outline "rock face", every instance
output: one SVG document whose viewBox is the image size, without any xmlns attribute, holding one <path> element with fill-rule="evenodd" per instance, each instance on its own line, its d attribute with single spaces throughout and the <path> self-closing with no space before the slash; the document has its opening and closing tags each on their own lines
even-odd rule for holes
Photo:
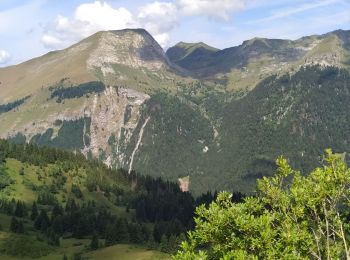
<svg viewBox="0 0 350 260">
<path fill-rule="evenodd" d="M 151 71 L 157 71 L 163 67 L 169 66 L 169 62 L 163 50 L 148 32 L 142 29 L 137 29 L 135 30 L 131 30 L 111 31 L 100 33 L 97 41 L 97 47 L 91 52 L 87 61 L 87 65 L 88 69 L 101 69 L 104 76 L 108 73 L 114 73 L 113 65 L 116 64 L 122 65 L 136 69 L 147 69 Z"/>
<path fill-rule="evenodd" d="M 77 122 L 88 117 L 88 121 L 84 120 L 81 138 L 83 146 L 79 147 L 82 153 L 86 155 L 91 155 L 98 158 L 103 154 L 103 160 L 109 165 L 113 164 L 119 166 L 126 160 L 124 152 L 137 125 L 140 119 L 141 114 L 140 110 L 145 101 L 149 99 L 149 95 L 130 89 L 109 86 L 101 93 L 92 95 L 79 104 L 75 106 L 73 110 L 69 109 L 57 111 L 51 114 L 46 118 L 38 118 L 27 124 L 21 126 L 15 122 L 12 126 L 8 127 L 7 132 L 0 135 L 1 138 L 13 138 L 19 133 L 25 136 L 28 141 L 33 139 L 36 135 L 44 135 L 49 129 L 53 130 L 47 145 L 58 136 L 62 125 L 57 123 L 57 121 L 66 122 Z M 113 153 L 108 145 L 113 141 Z"/>
<path fill-rule="evenodd" d="M 191 189 L 189 189 L 190 183 L 190 177 L 188 176 L 181 178 L 178 179 L 179 185 L 180 188 L 182 192 L 187 192 Z"/>
<path fill-rule="evenodd" d="M 91 152 L 93 156 L 98 157 L 101 151 L 105 151 L 106 159 L 106 163 L 109 165 L 116 161 L 122 162 L 124 158 L 123 150 L 121 146 L 128 143 L 140 119 L 140 108 L 145 101 L 150 98 L 148 94 L 141 93 L 131 89 L 118 88 L 108 87 L 102 95 L 95 94 L 91 103 L 84 107 L 84 117 L 91 117 L 90 136 L 90 145 L 84 147 L 83 152 L 86 154 Z M 116 153 L 112 155 L 108 152 L 108 146 L 111 136 L 115 136 L 116 142 L 114 144 Z M 122 133 L 124 136 L 123 143 L 120 142 Z"/>
</svg>

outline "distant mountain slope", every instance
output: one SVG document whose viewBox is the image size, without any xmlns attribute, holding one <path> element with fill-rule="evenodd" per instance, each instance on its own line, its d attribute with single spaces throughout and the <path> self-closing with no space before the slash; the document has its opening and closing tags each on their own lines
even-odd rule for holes
<svg viewBox="0 0 350 260">
<path fill-rule="evenodd" d="M 171 61 L 181 66 L 181 65 L 185 65 L 187 63 L 182 64 L 181 62 L 184 60 L 188 61 L 189 59 L 196 60 L 194 59 L 199 59 L 203 56 L 209 55 L 209 54 L 217 52 L 220 49 L 217 49 L 206 44 L 202 42 L 194 43 L 190 43 L 180 42 L 174 46 L 170 48 L 166 51 L 166 54 L 170 61 Z"/>
<path fill-rule="evenodd" d="M 312 65 L 319 64 L 337 66 L 348 66 L 350 59 L 349 47 L 350 35 L 349 31 L 338 30 L 324 35 L 304 37 L 296 41 L 273 39 L 255 38 L 244 42 L 238 46 L 216 51 L 201 52 L 200 55 L 189 55 L 182 57 L 178 62 L 173 56 L 172 49 L 178 49 L 177 45 L 169 49 L 167 54 L 172 61 L 189 71 L 196 76 L 205 79 L 215 79 L 220 78 L 226 81 L 225 85 L 232 89 L 252 89 L 260 79 L 277 72 L 285 72 L 304 64 Z"/>
<path fill-rule="evenodd" d="M 32 142 L 81 152 L 87 157 L 98 158 L 110 167 L 123 168 L 130 172 L 134 170 L 147 174 L 185 182 L 185 186 L 196 193 L 212 189 L 222 189 L 251 191 L 255 184 L 255 179 L 272 173 L 275 157 L 283 152 L 300 163 L 299 168 L 306 169 L 315 165 L 323 149 L 330 147 L 339 152 L 349 152 L 347 132 L 350 122 L 347 116 L 350 58 L 350 31 L 339 30 L 323 35 L 308 36 L 294 41 L 256 38 L 243 42 L 240 46 L 219 50 L 201 43 L 191 44 L 181 43 L 164 53 L 162 49 L 146 31 L 140 29 L 103 32 L 98 33 L 65 50 L 57 51 L 15 66 L 0 69 L 0 137 L 18 141 Z"/>
<path fill-rule="evenodd" d="M 0 68 L 0 90 L 2 94 L 0 97 L 0 102 L 6 102 L 29 95 L 43 87 L 46 88 L 54 84 L 64 78 L 68 78 L 74 84 L 97 80 L 101 80 L 107 84 L 114 83 L 127 84 L 129 81 L 136 88 L 141 84 L 134 78 L 141 74 L 145 78 L 149 78 L 148 74 L 157 73 L 161 74 L 162 70 L 170 69 L 171 65 L 162 49 L 159 45 L 148 32 L 142 29 L 125 29 L 127 30 L 99 32 L 66 49 L 52 52 L 42 56 L 17 65 L 4 68 Z"/>
<path fill-rule="evenodd" d="M 221 180 L 222 184 L 229 181 L 238 187 L 250 187 L 249 183 L 253 184 L 256 179 L 271 174 L 274 168 L 274 161 L 277 156 L 284 155 L 293 162 L 297 163 L 295 167 L 304 171 L 319 165 L 322 159 L 320 157 L 324 148 L 331 148 L 336 152 L 350 152 L 350 116 L 348 112 L 350 108 L 350 75 L 349 71 L 332 67 L 323 68 L 319 66 L 301 68 L 298 72 L 292 74 L 288 73 L 280 76 L 272 76 L 264 80 L 252 91 L 240 100 L 232 102 L 227 106 L 224 113 L 223 122 L 220 129 L 221 135 L 219 148 L 212 152 L 213 161 L 217 163 L 211 171 L 215 171 L 215 167 L 220 167 L 220 171 L 216 171 Z"/>
</svg>

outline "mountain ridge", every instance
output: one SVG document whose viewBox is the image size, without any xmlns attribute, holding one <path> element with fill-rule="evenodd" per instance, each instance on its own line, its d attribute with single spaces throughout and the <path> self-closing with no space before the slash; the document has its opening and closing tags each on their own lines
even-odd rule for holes
<svg viewBox="0 0 350 260">
<path fill-rule="evenodd" d="M 171 65 L 163 50 L 159 45 L 147 31 L 143 29 L 127 29 L 123 30 L 119 30 L 98 32 L 65 49 L 48 53 L 19 64 L 4 68 L 0 68 L 0 78 L 2 83 L 0 89 L 8 99 L 2 101 L 9 101 L 10 98 L 19 98 L 28 94 L 25 90 L 37 90 L 43 87 L 51 86 L 63 78 L 70 78 L 73 83 L 82 83 L 94 80 L 101 80 L 108 84 L 111 77 L 114 81 L 118 79 L 118 75 L 115 75 L 114 66 L 121 66 L 132 69 L 142 69 L 151 71 L 168 70 L 174 70 Z M 11 88 L 6 88 L 6 85 L 11 85 Z"/>
<path fill-rule="evenodd" d="M 278 61 L 283 65 L 283 62 L 294 63 L 304 63 L 300 60 L 304 58 L 310 58 L 309 63 L 322 63 L 324 60 L 328 65 L 339 66 L 344 65 L 347 61 L 338 60 L 333 57 L 324 57 L 320 58 L 315 55 L 321 53 L 315 53 L 314 57 L 307 57 L 308 52 L 319 45 L 333 44 L 332 41 L 335 41 L 334 45 L 348 45 L 350 40 L 350 30 L 338 30 L 324 34 L 302 37 L 296 40 L 274 39 L 261 38 L 257 37 L 245 41 L 241 44 L 237 46 L 222 49 L 214 53 L 208 53 L 195 58 L 189 57 L 186 61 L 186 57 L 177 63 L 176 60 L 171 60 L 199 77 L 208 77 L 223 73 L 228 73 L 232 70 L 237 69 L 241 69 L 249 65 L 250 59 L 258 58 L 265 54 Z M 332 52 L 336 54 L 343 55 L 338 53 L 336 49 L 328 48 L 327 51 Z M 278 66 L 276 62 L 271 64 Z M 331 39 L 335 37 L 338 39 Z M 343 57 L 337 57 L 340 59 Z"/>
<path fill-rule="evenodd" d="M 0 137 L 18 141 L 24 141 L 82 152 L 85 156 L 99 159 L 111 167 L 133 170 L 156 177 L 161 176 L 173 181 L 186 180 L 189 190 L 195 193 L 225 188 L 248 192 L 252 190 L 256 180 L 272 171 L 275 157 L 279 151 L 290 151 L 288 157 L 300 159 L 301 154 L 308 156 L 310 162 L 299 165 L 301 169 L 309 169 L 317 163 L 316 156 L 321 154 L 307 148 L 314 146 L 320 149 L 326 145 L 343 152 L 350 151 L 350 147 L 335 141 L 335 136 L 345 136 L 346 126 L 350 121 L 345 115 L 341 114 L 337 117 L 336 110 L 347 104 L 349 63 L 350 59 L 350 31 L 337 31 L 318 36 L 303 37 L 294 41 L 288 40 L 255 38 L 245 41 L 241 45 L 221 50 L 214 49 L 200 43 L 177 45 L 189 49 L 179 54 L 181 62 L 174 62 L 144 29 L 100 32 L 64 50 L 47 54 L 24 67 L 24 74 L 19 70 L 14 73 L 5 73 L 8 69 L 0 69 L 0 122 Z M 299 144 L 304 143 L 302 151 L 292 145 L 291 135 Z M 331 121 L 318 118 L 336 117 L 336 128 Z M 313 123 L 318 122 L 320 129 L 331 129 L 329 133 L 317 129 Z M 321 102 L 325 91 L 330 98 Z M 327 141 L 316 140 L 328 134 Z M 286 115 L 293 119 L 290 124 L 285 120 Z M 336 100 L 336 109 L 331 103 Z M 313 99 L 307 92 L 313 92 Z M 332 92 L 331 80 L 335 88 Z M 339 94 L 345 98 L 338 99 Z"/>
</svg>

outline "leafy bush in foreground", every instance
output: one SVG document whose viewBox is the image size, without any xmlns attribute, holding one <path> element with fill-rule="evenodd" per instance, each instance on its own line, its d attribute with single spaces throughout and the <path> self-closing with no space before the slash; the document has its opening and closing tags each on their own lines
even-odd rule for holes
<svg viewBox="0 0 350 260">
<path fill-rule="evenodd" d="M 313 170 L 308 176 L 302 176 L 299 172 L 292 170 L 286 160 L 281 157 L 277 160 L 278 169 L 274 177 L 264 178 L 258 181 L 257 197 L 248 197 L 241 203 L 234 203 L 230 200 L 231 195 L 223 191 L 218 197 L 207 209 L 204 205 L 197 208 L 195 221 L 196 227 L 194 231 L 189 231 L 189 242 L 183 242 L 181 248 L 173 259 L 311 259 L 349 259 L 349 242 L 350 228 L 347 220 L 349 216 L 350 182 L 350 171 L 345 164 L 342 158 L 328 150 L 324 159 L 324 167 Z"/>
</svg>

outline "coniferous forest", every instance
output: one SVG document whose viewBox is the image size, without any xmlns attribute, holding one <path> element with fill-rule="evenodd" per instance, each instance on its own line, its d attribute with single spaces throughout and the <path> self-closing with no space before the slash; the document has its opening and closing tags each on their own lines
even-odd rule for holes
<svg viewBox="0 0 350 260">
<path fill-rule="evenodd" d="M 101 247 L 128 243 L 141 245 L 168 253 L 175 253 L 181 242 L 186 239 L 186 232 L 194 227 L 193 219 L 195 207 L 201 203 L 209 204 L 216 195 L 209 192 L 195 199 L 190 193 L 181 191 L 177 184 L 133 173 L 129 174 L 123 170 L 113 170 L 96 160 L 87 160 L 83 155 L 52 148 L 38 146 L 34 144 L 18 144 L 0 140 L 0 185 L 1 189 L 0 206 L 0 214 L 5 224 L 1 224 L 1 229 L 16 235 L 6 238 L 0 250 L 5 254 L 26 257 L 38 257 L 49 253 L 60 247 L 60 242 L 71 238 L 79 240 L 84 239 L 91 239 L 91 247 L 86 250 L 95 250 Z M 27 239 L 34 239 L 47 250 L 27 250 L 25 242 L 22 249 L 21 243 Z M 20 194 L 16 188 L 18 184 L 23 188 L 24 194 Z M 6 245 L 16 243 L 16 246 L 9 247 Z M 17 176 L 12 175 L 15 170 Z"/>
<path fill-rule="evenodd" d="M 56 252 L 64 257 L 68 255 L 74 259 L 81 259 L 84 254 L 116 245 L 132 244 L 174 255 L 174 259 L 280 259 L 286 257 L 293 259 L 317 258 L 344 259 L 349 257 L 350 211 L 349 205 L 350 173 L 342 154 L 335 154 L 330 150 L 326 150 L 323 159 L 323 166 L 315 169 L 311 173 L 303 174 L 292 168 L 284 157 L 279 157 L 276 161 L 277 169 L 274 175 L 258 180 L 256 193 L 247 196 L 240 193 L 207 193 L 195 198 L 189 193 L 181 191 L 177 184 L 133 173 L 129 174 L 123 170 L 112 170 L 97 160 L 87 160 L 83 155 L 53 148 L 41 147 L 34 144 L 21 144 L 0 140 L 0 226 L 3 239 L 0 249 L 3 254 L 21 257 L 43 257 Z M 79 251 L 70 255 L 62 245 L 73 239 L 76 245 L 83 246 Z M 28 241 L 34 241 L 33 245 Z"/>
</svg>

